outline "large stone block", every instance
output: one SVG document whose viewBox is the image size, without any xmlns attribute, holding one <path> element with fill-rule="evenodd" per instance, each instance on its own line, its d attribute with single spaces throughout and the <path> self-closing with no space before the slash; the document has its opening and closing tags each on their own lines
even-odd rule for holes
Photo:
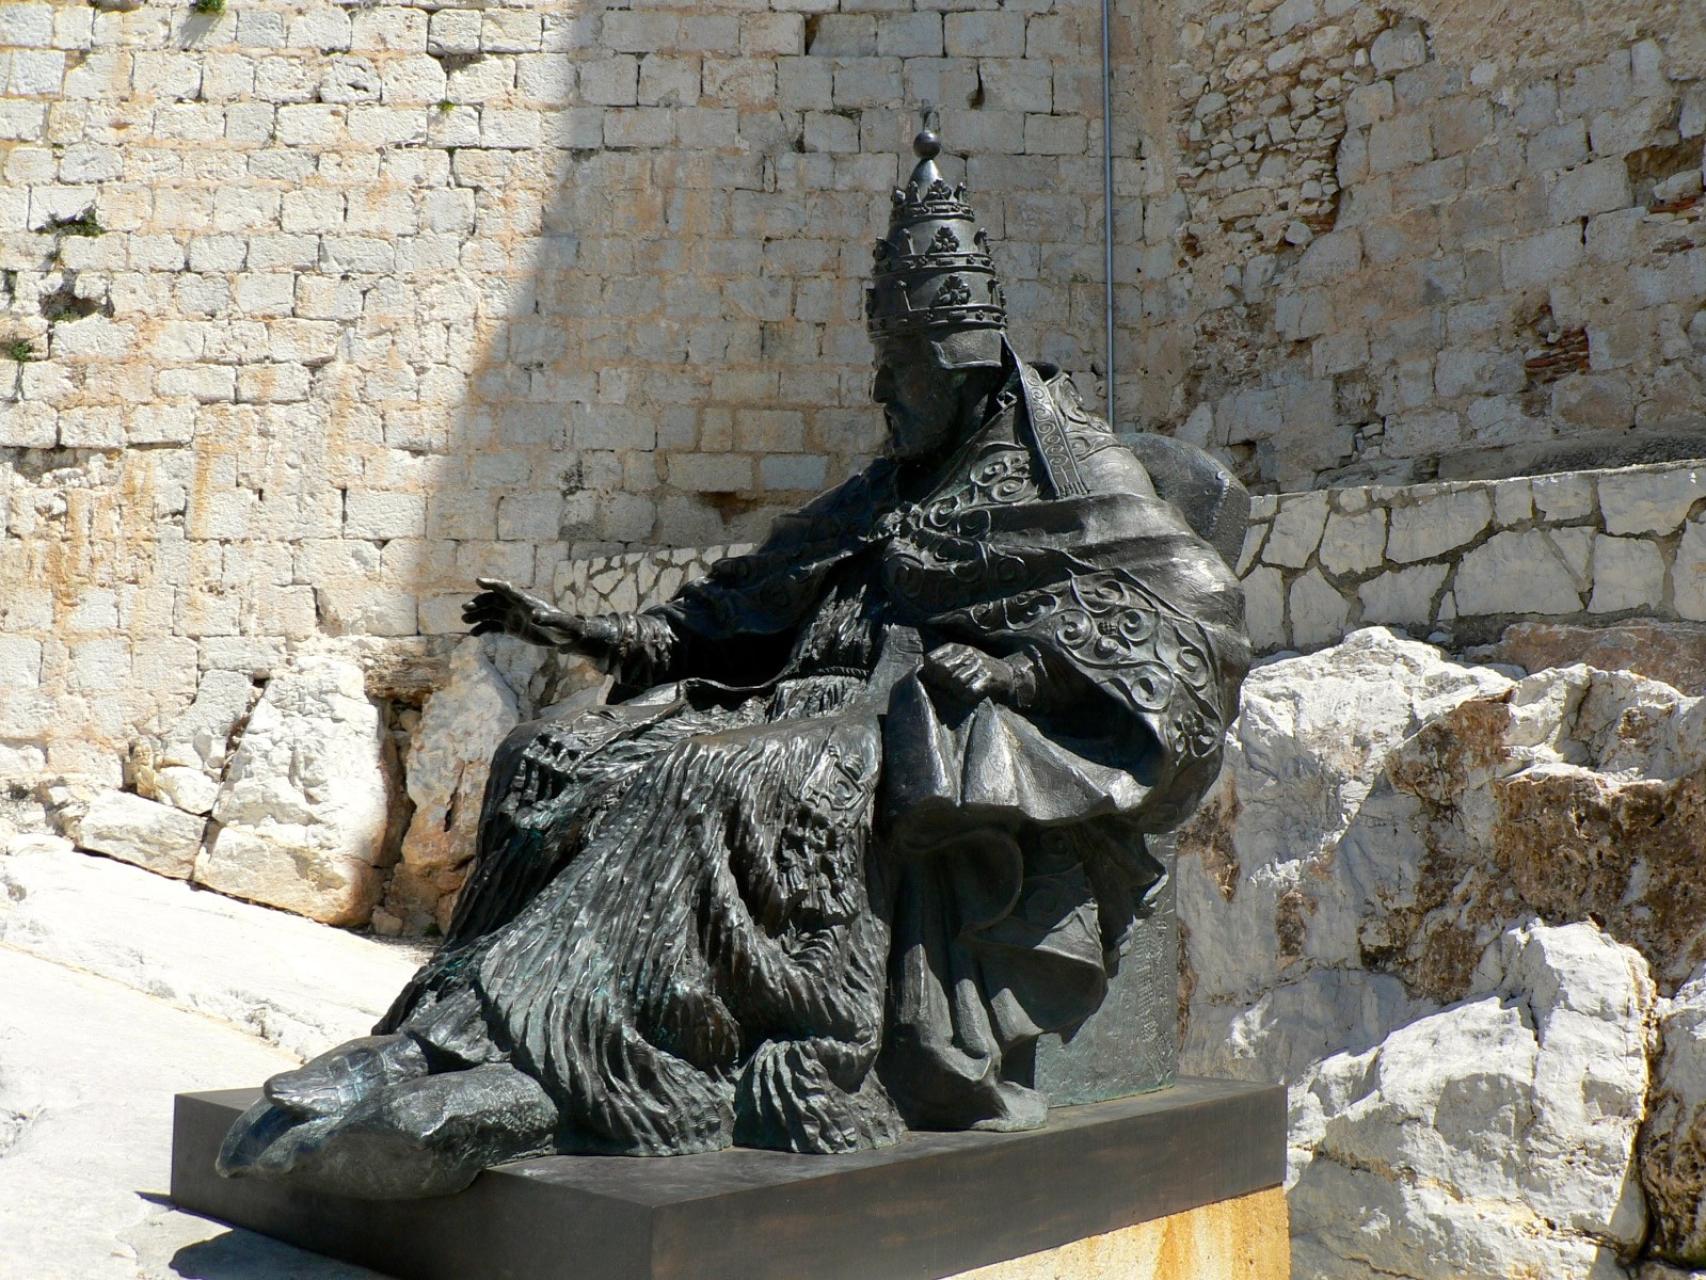
<svg viewBox="0 0 1706 1280">
<path fill-rule="evenodd" d="M 111 790 L 96 795 L 76 827 L 76 842 L 80 847 L 107 855 L 166 876 L 186 880 L 191 874 L 201 846 L 205 822 L 202 818 L 133 794 Z"/>
<path fill-rule="evenodd" d="M 1434 601 L 1449 572 L 1447 564 L 1428 564 L 1386 572 L 1360 585 L 1358 589 L 1363 621 L 1370 624 L 1425 625 L 1434 618 Z"/>
<path fill-rule="evenodd" d="M 1279 506 L 1262 553 L 1263 563 L 1298 569 L 1308 563 L 1321 539 L 1328 514 L 1328 494 L 1322 493 L 1288 495 Z"/>
<path fill-rule="evenodd" d="M 1683 1257 L 1704 1220 L 1694 1065 L 1695 987 L 1679 990 L 1655 1084 L 1649 1074 L 1657 994 L 1691 978 L 1706 960 L 1695 864 L 1702 820 L 1700 700 L 1631 675 L 1571 666 L 1512 681 L 1506 671 L 1454 663 L 1433 649 L 1371 630 L 1317 654 L 1259 665 L 1250 675 L 1221 784 L 1179 836 L 1178 884 L 1190 1018 L 1181 1069 L 1291 1082 L 1293 1274 L 1344 1280 L 1388 1273 L 1437 1280 L 1521 1272 L 1586 1280 L 1615 1276 L 1647 1237 L 1647 1208 L 1637 1188 L 1637 1131 L 1648 1117 L 1640 1159 L 1664 1257 Z"/>
<path fill-rule="evenodd" d="M 1535 614 L 1567 614 L 1582 610 L 1582 589 L 1559 547 L 1546 533 L 1536 530 L 1522 533 L 1501 532 L 1464 556 L 1453 584 L 1459 615 Z"/>
<path fill-rule="evenodd" d="M 329 924 L 364 924 L 378 899 L 387 850 L 393 772 L 379 709 L 366 697 L 362 669 L 352 661 L 328 656 L 308 656 L 268 682 L 230 759 L 225 782 L 212 814 L 218 830 L 195 866 L 195 881 L 223 892 L 296 912 Z"/>
<path fill-rule="evenodd" d="M 1492 516 L 1491 500 L 1485 489 L 1467 487 L 1436 492 L 1419 497 L 1413 504 L 1394 507 L 1391 513 L 1386 555 L 1390 560 L 1405 563 L 1435 558 L 1473 541 L 1489 526 Z"/>
<path fill-rule="evenodd" d="M 1657 545 L 1634 538 L 1621 538 L 1599 535 L 1594 540 L 1593 561 L 1594 588 L 1588 606 L 1589 613 L 1610 613 L 1642 609 L 1651 610 L 1662 606 L 1665 581 L 1665 564 Z"/>
<path fill-rule="evenodd" d="M 407 927 L 417 929 L 427 923 L 448 924 L 439 902 L 459 886 L 462 869 L 474 853 L 482 797 L 492 755 L 521 717 L 515 692 L 486 655 L 482 641 L 467 637 L 456 647 L 444 685 L 428 698 L 412 740 L 406 764 L 406 786 L 415 810 L 402 843 L 400 863 L 395 870 L 387 909 Z"/>
<path fill-rule="evenodd" d="M 1686 468 L 1661 471 L 1639 469 L 1603 474 L 1598 481 L 1599 503 L 1607 534 L 1668 534 L 1674 532 L 1695 507 L 1706 502 L 1706 468 Z"/>
<path fill-rule="evenodd" d="M 1655 992 L 1642 958 L 1585 923 L 1554 929 L 1529 927 L 1508 932 L 1491 951 L 1472 999 L 1397 1029 L 1372 1050 L 1325 1059 L 1300 1089 L 1292 1139 L 1309 1138 L 1315 1150 L 1291 1190 L 1295 1274 L 1334 1280 L 1375 1272 L 1436 1280 L 1526 1272 L 1558 1278 L 1610 1276 L 1643 1239 L 1647 1216 L 1632 1173 L 1634 1141 L 1647 1085 L 1647 1025 Z"/>
<path fill-rule="evenodd" d="M 1680 618 L 1697 621 L 1706 621 L 1706 521 L 1697 520 L 1689 523 L 1685 530 L 1677 551 L 1672 573 L 1674 607 Z"/>
</svg>

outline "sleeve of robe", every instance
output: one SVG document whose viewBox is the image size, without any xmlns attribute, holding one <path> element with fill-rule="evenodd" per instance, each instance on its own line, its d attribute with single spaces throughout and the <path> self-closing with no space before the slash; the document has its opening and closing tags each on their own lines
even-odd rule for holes
<svg viewBox="0 0 1706 1280">
<path fill-rule="evenodd" d="M 834 566 L 862 546 L 892 495 L 891 466 L 881 460 L 795 512 L 777 518 L 763 542 L 749 552 L 716 561 L 704 577 L 685 584 L 668 602 L 620 619 L 625 635 L 606 663 L 622 693 L 629 694 L 682 678 L 700 678 L 738 686 L 760 683 L 781 667 L 803 617 L 819 597 L 823 581 Z"/>
</svg>

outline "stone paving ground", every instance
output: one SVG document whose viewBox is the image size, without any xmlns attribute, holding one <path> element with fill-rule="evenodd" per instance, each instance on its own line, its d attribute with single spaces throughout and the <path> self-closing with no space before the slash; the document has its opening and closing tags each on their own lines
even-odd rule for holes
<svg viewBox="0 0 1706 1280">
<path fill-rule="evenodd" d="M 362 939 L 38 841 L 0 854 L 0 1103 L 0 1280 L 379 1280 L 376 1276 L 171 1207 L 167 1199 L 173 1093 L 250 1084 L 300 1061 L 297 1042 L 358 1033 L 374 1014 L 326 995 L 326 1009 L 299 1007 L 318 982 L 334 979 L 379 1006 L 416 961 L 411 949 Z M 269 1016 L 249 1026 L 192 1009 L 196 1006 L 237 1008 L 246 987 Z M 223 949 L 233 932 L 246 936 L 250 944 L 234 951 Z"/>
</svg>

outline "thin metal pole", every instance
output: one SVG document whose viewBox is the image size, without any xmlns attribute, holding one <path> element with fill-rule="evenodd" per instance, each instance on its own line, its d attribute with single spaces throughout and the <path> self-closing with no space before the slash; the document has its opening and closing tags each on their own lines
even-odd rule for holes
<svg viewBox="0 0 1706 1280">
<path fill-rule="evenodd" d="M 1111 65 L 1111 0 L 1101 0 L 1102 117 L 1103 126 L 1105 332 L 1105 373 L 1106 417 L 1110 427 L 1117 430 L 1116 410 L 1114 269 L 1114 241 L 1113 228 L 1114 208 Z"/>
</svg>

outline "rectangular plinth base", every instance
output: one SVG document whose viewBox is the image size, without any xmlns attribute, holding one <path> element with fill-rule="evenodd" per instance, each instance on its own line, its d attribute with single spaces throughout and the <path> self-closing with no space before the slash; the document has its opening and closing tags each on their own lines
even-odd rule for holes
<svg viewBox="0 0 1706 1280">
<path fill-rule="evenodd" d="M 262 1180 L 222 1180 L 213 1171 L 214 1156 L 228 1126 L 257 1095 L 248 1089 L 177 1096 L 171 1192 L 178 1206 L 407 1280 L 869 1280 L 937 1280 L 970 1272 L 985 1280 L 1027 1277 L 1026 1258 L 1277 1187 L 1284 1171 L 1285 1103 L 1281 1088 L 1188 1079 L 1167 1090 L 1117 1101 L 1054 1110 L 1045 1128 L 1019 1134 L 915 1133 L 893 1149 L 847 1156 L 800 1156 L 745 1148 L 680 1158 L 558 1157 L 517 1162 L 487 1172 L 456 1197 L 376 1203 L 307 1193 Z M 1267 1280 L 1276 1271 L 1226 1270 L 1228 1280 Z M 1062 1272 L 1100 1280 L 1102 1271 Z"/>
</svg>

